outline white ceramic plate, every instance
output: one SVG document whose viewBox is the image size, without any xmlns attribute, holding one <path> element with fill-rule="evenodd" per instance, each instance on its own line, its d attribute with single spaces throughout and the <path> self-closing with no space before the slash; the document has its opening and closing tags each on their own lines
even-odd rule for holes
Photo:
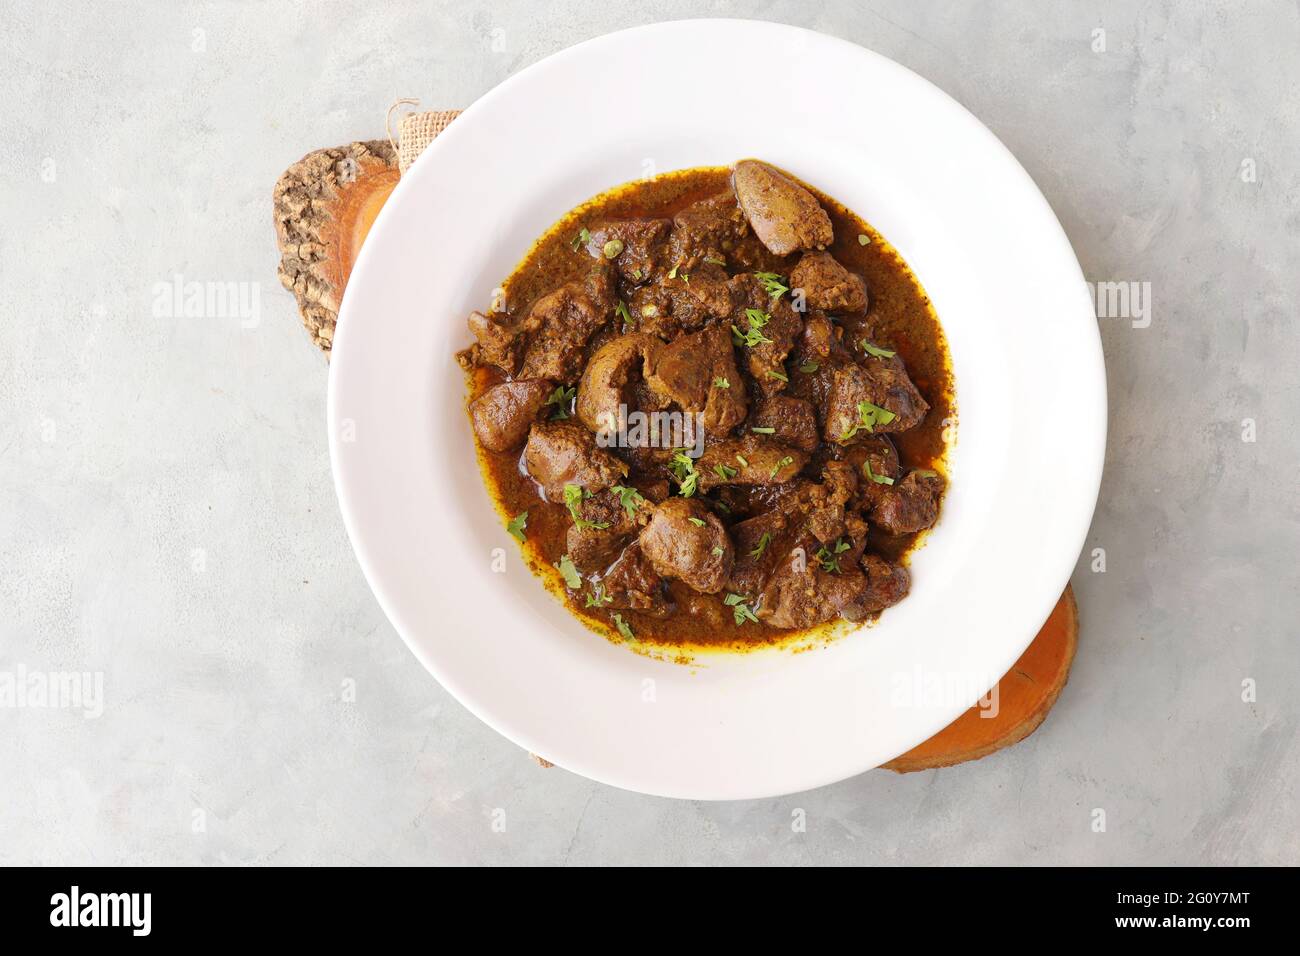
<svg viewBox="0 0 1300 956">
<path fill-rule="evenodd" d="M 804 790 L 857 774 L 908 750 L 950 722 L 1005 672 L 1033 638 L 1067 583 L 1089 525 L 1100 481 L 1106 424 L 1105 380 L 1098 333 L 1080 269 L 1055 216 L 1027 174 L 992 134 L 947 95 L 894 62 L 843 41 L 778 24 L 698 19 L 633 29 L 583 43 L 524 70 L 478 101 L 429 147 L 400 182 L 365 243 L 348 286 L 331 361 L 328 409 L 332 463 L 344 520 L 364 572 L 387 615 L 419 659 L 467 708 L 519 745 L 584 776 L 632 790 L 688 798 L 749 798 Z M 710 658 L 695 668 L 646 659 L 585 630 L 526 569 L 491 505 L 476 467 L 455 351 L 469 344 L 465 315 L 484 306 L 536 237 L 574 205 L 605 189 L 643 175 L 753 156 L 788 169 L 860 213 L 902 252 L 932 298 L 953 350 L 960 422 L 942 520 L 913 561 L 912 594 L 871 627 L 807 654 L 776 652 Z M 492 572 L 493 549 L 506 554 L 506 573 Z"/>
</svg>

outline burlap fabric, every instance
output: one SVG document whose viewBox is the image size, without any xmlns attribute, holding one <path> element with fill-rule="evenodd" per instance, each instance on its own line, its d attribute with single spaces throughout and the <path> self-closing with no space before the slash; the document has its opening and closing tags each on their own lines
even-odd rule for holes
<svg viewBox="0 0 1300 956">
<path fill-rule="evenodd" d="M 441 110 L 406 113 L 401 118 L 398 137 L 398 155 L 399 169 L 403 174 L 431 141 L 439 135 L 461 111 L 457 110 Z"/>
</svg>

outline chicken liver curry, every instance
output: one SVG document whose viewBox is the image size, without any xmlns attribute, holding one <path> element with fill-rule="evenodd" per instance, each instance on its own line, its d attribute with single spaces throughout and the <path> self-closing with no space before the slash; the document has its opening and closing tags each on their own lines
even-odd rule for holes
<svg viewBox="0 0 1300 956">
<path fill-rule="evenodd" d="M 910 587 L 907 554 L 937 519 L 945 489 L 945 433 L 955 420 L 951 372 L 943 332 L 920 284 L 884 239 L 848 209 L 768 164 L 746 159 L 732 168 L 695 168 L 620 187 L 577 207 L 543 236 L 499 290 L 492 307 L 467 319 L 475 342 L 457 356 L 467 373 L 470 417 L 486 484 L 530 565 L 587 625 L 613 639 L 671 648 L 742 648 L 783 642 L 836 621 L 866 621 L 906 597 Z"/>
</svg>

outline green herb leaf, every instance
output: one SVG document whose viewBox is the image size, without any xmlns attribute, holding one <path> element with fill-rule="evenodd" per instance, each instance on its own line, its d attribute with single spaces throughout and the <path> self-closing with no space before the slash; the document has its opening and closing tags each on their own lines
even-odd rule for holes
<svg viewBox="0 0 1300 956">
<path fill-rule="evenodd" d="M 620 317 L 627 325 L 631 326 L 636 325 L 625 302 L 619 299 L 615 308 L 616 315 Z"/>
<path fill-rule="evenodd" d="M 751 427 L 751 432 L 758 434 L 769 435 L 775 434 L 775 427 Z"/>
<path fill-rule="evenodd" d="M 739 464 L 743 467 L 749 467 L 749 463 L 747 459 L 742 455 L 738 453 L 735 456 L 735 457 Z"/>
<path fill-rule="evenodd" d="M 742 333 L 733 323 L 732 327 L 734 344 L 741 345 L 752 348 L 762 344 L 770 344 L 772 340 L 762 335 L 760 330 L 752 328 Z"/>
<path fill-rule="evenodd" d="M 671 269 L 668 274 L 668 278 L 673 279 L 677 278 L 678 266 L 674 265 Z"/>
<path fill-rule="evenodd" d="M 872 344 L 864 338 L 860 343 L 861 348 L 871 356 L 885 358 L 891 358 L 897 355 L 895 351 L 880 348 Z"/>
<path fill-rule="evenodd" d="M 869 402 L 859 402 L 857 406 L 859 417 L 859 421 L 846 429 L 841 435 L 841 441 L 846 441 L 854 436 L 860 428 L 873 433 L 876 425 L 887 425 L 897 418 L 896 414 L 882 407 Z"/>
<path fill-rule="evenodd" d="M 551 420 L 567 419 L 569 415 L 568 408 L 576 393 L 576 387 L 566 388 L 562 385 L 558 385 L 545 402 L 544 405 L 557 405 L 556 411 L 552 414 Z"/>
<path fill-rule="evenodd" d="M 770 542 L 771 538 L 770 533 L 764 531 L 756 547 L 748 553 L 755 558 L 761 557 Z"/>
<path fill-rule="evenodd" d="M 702 519 L 696 517 L 690 516 L 687 520 L 694 525 L 701 527 L 705 527 L 707 523 Z"/>
<path fill-rule="evenodd" d="M 641 503 L 645 500 L 643 496 L 637 489 L 620 485 L 615 485 L 610 489 L 619 499 L 620 503 L 630 517 L 634 517 Z"/>
<path fill-rule="evenodd" d="M 772 469 L 769 477 L 774 478 L 780 471 L 794 462 L 793 458 L 789 456 L 783 456 Z"/>
<path fill-rule="evenodd" d="M 883 475 L 878 475 L 873 472 L 869 460 L 864 460 L 863 465 L 863 469 L 866 477 L 874 483 L 886 485 L 893 485 L 896 479 Z"/>
<path fill-rule="evenodd" d="M 586 596 L 585 603 L 585 607 L 598 607 L 605 603 L 613 603 L 613 596 L 604 593 L 602 582 L 595 582 L 592 587 L 593 593 Z"/>
<path fill-rule="evenodd" d="M 713 385 L 718 388 L 724 389 L 728 389 L 731 387 L 728 379 L 724 377 L 715 377 L 713 381 Z"/>
<path fill-rule="evenodd" d="M 737 473 L 736 469 L 732 468 L 726 464 L 720 463 L 713 467 L 714 472 L 718 475 L 719 479 L 725 482 L 734 477 Z"/>
<path fill-rule="evenodd" d="M 864 246 L 870 244 L 871 240 L 866 234 L 858 234 L 858 240 L 859 244 Z"/>
<path fill-rule="evenodd" d="M 739 345 L 744 345 L 751 348 L 761 344 L 769 344 L 773 341 L 762 334 L 761 329 L 767 325 L 771 318 L 769 314 L 757 309 L 751 308 L 745 310 L 749 329 L 742 333 L 733 323 L 732 328 L 734 342 Z"/>
<path fill-rule="evenodd" d="M 508 533 L 517 539 L 521 543 L 526 541 L 526 537 L 525 530 L 527 526 L 528 511 L 524 511 L 517 515 L 509 521 L 506 527 Z"/>
<path fill-rule="evenodd" d="M 746 605 L 744 596 L 732 593 L 728 593 L 724 599 L 724 604 L 733 608 L 733 615 L 736 626 L 742 625 L 747 621 L 759 623 L 752 610 Z"/>
<path fill-rule="evenodd" d="M 679 486 L 679 494 L 684 497 L 691 497 L 696 491 L 700 474 L 696 469 L 694 460 L 680 451 L 673 455 L 668 466 Z"/>
<path fill-rule="evenodd" d="M 564 554 L 555 566 L 559 571 L 565 582 L 568 589 L 573 590 L 580 590 L 582 586 L 582 578 L 573 562 L 568 554 Z"/>
<path fill-rule="evenodd" d="M 635 636 L 631 627 L 623 619 L 620 613 L 614 613 L 613 617 L 616 627 L 619 632 L 625 639 L 630 641 L 635 640 Z"/>
<path fill-rule="evenodd" d="M 814 361 L 810 361 L 803 364 L 799 367 L 799 372 L 806 374 L 812 374 L 819 370 L 819 363 Z"/>
<path fill-rule="evenodd" d="M 592 497 L 591 493 L 574 484 L 564 485 L 564 503 L 579 531 L 590 529 L 604 530 L 609 527 L 609 522 L 592 522 L 583 518 L 579 510 L 583 501 L 588 498 Z"/>
<path fill-rule="evenodd" d="M 869 431 L 873 429 L 875 425 L 888 425 L 897 418 L 896 414 L 883 407 L 867 402 L 862 402 L 857 405 L 862 423 Z"/>
<path fill-rule="evenodd" d="M 783 372 L 769 369 L 765 371 L 765 375 L 788 383 L 789 380 L 787 375 Z"/>
<path fill-rule="evenodd" d="M 838 555 L 850 549 L 851 545 L 837 537 L 833 553 L 824 546 L 817 551 L 815 556 L 820 563 L 824 572 L 837 574 L 841 573 Z"/>
<path fill-rule="evenodd" d="M 775 273 L 769 272 L 756 272 L 755 276 L 760 282 L 772 299 L 779 299 L 784 293 L 789 291 L 789 287 L 783 284 L 782 277 Z"/>
<path fill-rule="evenodd" d="M 724 259 L 706 256 L 703 261 L 720 266 L 725 268 L 727 263 Z"/>
<path fill-rule="evenodd" d="M 590 240 L 590 233 L 584 226 L 580 231 L 571 241 L 571 245 L 574 251 L 579 250 L 582 246 L 587 244 Z"/>
</svg>

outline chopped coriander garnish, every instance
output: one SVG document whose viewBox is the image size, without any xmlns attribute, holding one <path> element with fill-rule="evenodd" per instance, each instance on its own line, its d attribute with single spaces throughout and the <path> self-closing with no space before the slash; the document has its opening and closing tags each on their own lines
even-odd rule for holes
<svg viewBox="0 0 1300 956">
<path fill-rule="evenodd" d="M 585 496 L 584 489 L 575 484 L 568 484 L 564 486 L 563 493 L 564 502 L 571 514 L 576 520 L 579 516 L 577 510 L 581 504 Z"/>
<path fill-rule="evenodd" d="M 724 605 L 732 607 L 734 620 L 737 626 L 743 625 L 747 621 L 759 623 L 752 610 L 746 605 L 744 596 L 732 593 L 728 593 L 724 599 Z"/>
<path fill-rule="evenodd" d="M 789 291 L 789 287 L 783 284 L 781 276 L 775 273 L 769 272 L 756 272 L 754 275 L 760 282 L 772 299 L 779 299 L 782 294 Z"/>
<path fill-rule="evenodd" d="M 841 573 L 838 556 L 851 547 L 849 543 L 845 542 L 841 538 L 837 538 L 834 547 L 833 553 L 824 546 L 817 551 L 815 556 L 820 563 L 824 571 L 828 573 Z"/>
<path fill-rule="evenodd" d="M 620 503 L 630 517 L 634 517 L 640 505 L 644 501 L 644 497 L 637 489 L 620 485 L 615 485 L 610 489 L 619 499 Z"/>
<path fill-rule="evenodd" d="M 613 613 L 613 619 L 618 631 L 627 641 L 635 640 L 635 636 L 632 629 L 623 619 L 620 613 Z"/>
<path fill-rule="evenodd" d="M 564 503 L 579 531 L 590 529 L 604 530 L 609 527 L 609 522 L 594 522 L 584 519 L 581 515 L 579 510 L 584 499 L 592 497 L 591 493 L 574 484 L 564 485 Z"/>
<path fill-rule="evenodd" d="M 877 475 L 872 470 L 870 460 L 864 460 L 863 465 L 863 469 L 865 474 L 868 479 L 878 484 L 891 485 L 895 484 L 895 479 L 884 475 Z"/>
<path fill-rule="evenodd" d="M 509 534 L 516 538 L 521 543 L 526 541 L 526 537 L 525 530 L 527 526 L 528 511 L 524 511 L 517 515 L 509 521 L 506 527 Z"/>
<path fill-rule="evenodd" d="M 668 274 L 668 278 L 673 279 L 677 278 L 678 266 L 674 265 L 671 269 Z"/>
<path fill-rule="evenodd" d="M 715 377 L 713 381 L 713 385 L 718 388 L 726 389 L 730 388 L 729 380 L 725 377 Z"/>
<path fill-rule="evenodd" d="M 886 408 L 867 402 L 858 403 L 858 408 L 860 416 L 869 429 L 877 424 L 888 425 L 897 418 L 896 414 Z"/>
<path fill-rule="evenodd" d="M 564 554 L 555 566 L 559 571 L 565 582 L 568 589 L 573 590 L 580 590 L 582 586 L 582 578 L 573 562 L 568 554 Z"/>
<path fill-rule="evenodd" d="M 764 531 L 756 547 L 748 553 L 755 558 L 761 557 L 766 548 L 770 542 L 771 538 L 770 533 Z"/>
<path fill-rule="evenodd" d="M 869 354 L 875 357 L 887 358 L 891 358 L 897 355 L 895 351 L 880 348 L 875 346 L 865 339 L 860 342 L 861 348 Z"/>
<path fill-rule="evenodd" d="M 803 364 L 799 367 L 799 371 L 805 374 L 812 374 L 819 370 L 819 363 L 814 361 L 810 361 Z"/>
<path fill-rule="evenodd" d="M 552 420 L 568 419 L 569 415 L 568 409 L 569 403 L 573 400 L 576 393 L 576 387 L 566 388 L 562 385 L 558 385 L 545 402 L 544 405 L 557 405 L 556 411 L 551 416 Z"/>
<path fill-rule="evenodd" d="M 789 456 L 783 456 L 772 469 L 769 477 L 774 478 L 780 471 L 794 462 L 793 458 Z"/>
<path fill-rule="evenodd" d="M 762 335 L 760 330 L 752 328 L 743 333 L 733 324 L 732 326 L 733 336 L 733 340 L 735 344 L 753 348 L 759 345 L 764 344 L 771 343 L 771 340 Z"/>
<path fill-rule="evenodd" d="M 733 341 L 738 345 L 742 344 L 751 348 L 761 344 L 770 344 L 772 340 L 764 336 L 761 331 L 771 319 L 770 315 L 757 309 L 750 308 L 745 310 L 749 329 L 742 333 L 734 324 L 732 325 Z"/>
<path fill-rule="evenodd" d="M 682 452 L 676 452 L 671 459 L 668 466 L 679 486 L 679 494 L 683 497 L 691 497 L 696 490 L 699 478 L 699 473 L 696 469 L 694 460 Z"/>
<path fill-rule="evenodd" d="M 689 516 L 688 521 L 694 525 L 700 527 L 706 526 L 706 522 L 702 519 L 693 516 Z"/>
<path fill-rule="evenodd" d="M 592 589 L 593 593 L 586 596 L 585 603 L 585 607 L 598 607 L 605 603 L 613 603 L 613 596 L 604 593 L 602 582 L 595 582 Z"/>
<path fill-rule="evenodd" d="M 725 464 L 720 463 L 715 465 L 713 469 L 722 481 L 728 481 L 737 474 L 737 470 Z"/>
<path fill-rule="evenodd" d="M 587 244 L 590 240 L 590 233 L 585 227 L 581 229 L 578 235 L 573 238 L 571 245 L 575 252 L 582 246 Z"/>
<path fill-rule="evenodd" d="M 769 435 L 775 434 L 775 427 L 751 427 L 751 432 L 758 434 Z"/>
<path fill-rule="evenodd" d="M 769 369 L 765 371 L 765 375 L 788 383 L 789 380 L 787 375 L 783 372 Z"/>
<path fill-rule="evenodd" d="M 742 455 L 738 453 L 735 456 L 735 457 L 739 464 L 743 467 L 749 467 L 749 463 L 747 459 Z"/>
<path fill-rule="evenodd" d="M 724 553 L 724 549 L 719 546 L 713 546 L 711 554 L 716 557 L 721 557 Z"/>
<path fill-rule="evenodd" d="M 635 325 L 629 311 L 626 303 L 620 299 L 615 308 L 616 315 L 620 317 L 628 325 Z"/>
<path fill-rule="evenodd" d="M 603 255 L 608 259 L 614 259 L 623 251 L 624 245 L 621 240 L 615 238 L 607 241 L 602 248 Z"/>
<path fill-rule="evenodd" d="M 858 430 L 863 429 L 869 432 L 873 432 L 876 425 L 887 425 L 897 418 L 896 414 L 880 406 L 864 401 L 857 404 L 859 420 L 856 424 L 847 425 L 840 437 L 840 441 L 846 441 L 854 436 Z"/>
</svg>

